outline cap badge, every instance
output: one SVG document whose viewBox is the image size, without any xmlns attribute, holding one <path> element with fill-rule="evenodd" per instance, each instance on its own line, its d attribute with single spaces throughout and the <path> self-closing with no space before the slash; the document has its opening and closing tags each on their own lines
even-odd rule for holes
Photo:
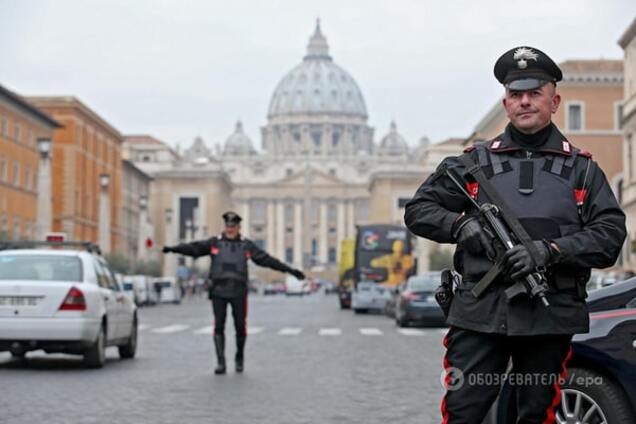
<svg viewBox="0 0 636 424">
<path fill-rule="evenodd" d="M 517 65 L 519 69 L 526 69 L 528 65 L 527 60 L 533 60 L 536 62 L 538 58 L 538 54 L 529 48 L 521 47 L 516 49 L 513 55 L 513 59 L 517 61 Z"/>
</svg>

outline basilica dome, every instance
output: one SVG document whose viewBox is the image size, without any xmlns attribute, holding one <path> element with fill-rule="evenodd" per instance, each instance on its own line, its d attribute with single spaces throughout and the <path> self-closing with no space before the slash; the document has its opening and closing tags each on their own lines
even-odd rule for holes
<svg viewBox="0 0 636 424">
<path fill-rule="evenodd" d="M 409 150 L 408 144 L 404 138 L 398 133 L 396 124 L 393 120 L 390 125 L 390 129 L 388 134 L 383 137 L 380 143 L 379 149 L 379 153 L 387 155 L 400 155 L 407 154 Z"/>
<path fill-rule="evenodd" d="M 332 61 L 326 39 L 321 32 L 319 20 L 316 26 L 315 32 L 310 39 L 303 62 L 290 71 L 278 84 L 271 99 L 268 112 L 268 118 L 279 116 L 314 114 L 332 114 L 356 116 L 366 119 L 367 113 L 366 106 L 361 91 L 353 78 L 347 72 Z"/>
<path fill-rule="evenodd" d="M 251 139 L 244 133 L 242 123 L 240 120 L 236 124 L 234 133 L 229 136 L 226 141 L 224 147 L 224 154 L 237 155 L 248 155 L 255 154 L 256 152 L 253 146 Z"/>
</svg>

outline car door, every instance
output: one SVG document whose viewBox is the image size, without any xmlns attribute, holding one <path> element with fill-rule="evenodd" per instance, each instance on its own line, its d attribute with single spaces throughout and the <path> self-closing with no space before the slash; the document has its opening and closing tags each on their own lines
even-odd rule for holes
<svg viewBox="0 0 636 424">
<path fill-rule="evenodd" d="M 107 334 L 107 340 L 111 341 L 119 337 L 119 333 L 118 324 L 120 320 L 119 315 L 119 308 L 115 293 L 111 282 L 105 269 L 97 258 L 93 258 L 93 262 L 95 269 L 101 297 L 106 311 L 108 325 Z"/>
<path fill-rule="evenodd" d="M 114 274 L 105 261 L 103 260 L 102 265 L 107 275 L 117 303 L 118 314 L 117 333 L 117 338 L 122 338 L 129 337 L 132 326 L 134 310 L 133 303 L 125 293 Z"/>
</svg>

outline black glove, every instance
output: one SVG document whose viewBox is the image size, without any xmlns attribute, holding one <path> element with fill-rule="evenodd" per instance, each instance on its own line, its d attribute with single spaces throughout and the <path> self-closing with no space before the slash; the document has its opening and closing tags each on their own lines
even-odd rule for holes
<svg viewBox="0 0 636 424">
<path fill-rule="evenodd" d="M 168 253 L 173 252 L 173 248 L 168 246 L 163 246 L 162 251 L 162 253 Z"/>
<path fill-rule="evenodd" d="M 291 269 L 289 272 L 289 273 L 299 280 L 303 281 L 306 277 L 305 274 L 301 271 L 296 269 Z"/>
<path fill-rule="evenodd" d="M 536 258 L 536 264 L 527 248 L 521 244 L 515 246 L 504 254 L 502 262 L 502 269 L 503 273 L 508 275 L 514 280 L 521 279 L 535 271 L 537 267 L 545 267 L 555 262 L 558 258 L 558 253 L 555 249 L 551 247 L 549 243 L 543 240 L 539 240 L 533 242 L 539 254 L 539 258 Z"/>
<path fill-rule="evenodd" d="M 457 239 L 457 243 L 461 248 L 474 255 L 483 254 L 485 252 L 488 258 L 494 259 L 496 254 L 490 239 L 483 229 L 477 218 L 473 216 L 466 216 L 457 220 L 453 226 L 452 232 L 453 236 Z"/>
</svg>

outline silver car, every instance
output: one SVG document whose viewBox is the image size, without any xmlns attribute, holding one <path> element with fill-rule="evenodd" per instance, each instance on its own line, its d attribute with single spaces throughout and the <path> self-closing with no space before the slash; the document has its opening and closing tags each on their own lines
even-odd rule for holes
<svg viewBox="0 0 636 424">
<path fill-rule="evenodd" d="M 105 350 L 107 346 L 118 346 L 120 358 L 134 358 L 137 345 L 137 316 L 135 304 L 125 295 L 103 257 L 89 251 L 50 249 L 16 249 L 0 251 L 0 351 L 10 351 L 14 357 L 24 357 L 28 351 L 43 349 L 46 353 L 58 352 L 83 355 L 85 365 L 96 368 L 102 367 L 105 361 Z"/>
</svg>

